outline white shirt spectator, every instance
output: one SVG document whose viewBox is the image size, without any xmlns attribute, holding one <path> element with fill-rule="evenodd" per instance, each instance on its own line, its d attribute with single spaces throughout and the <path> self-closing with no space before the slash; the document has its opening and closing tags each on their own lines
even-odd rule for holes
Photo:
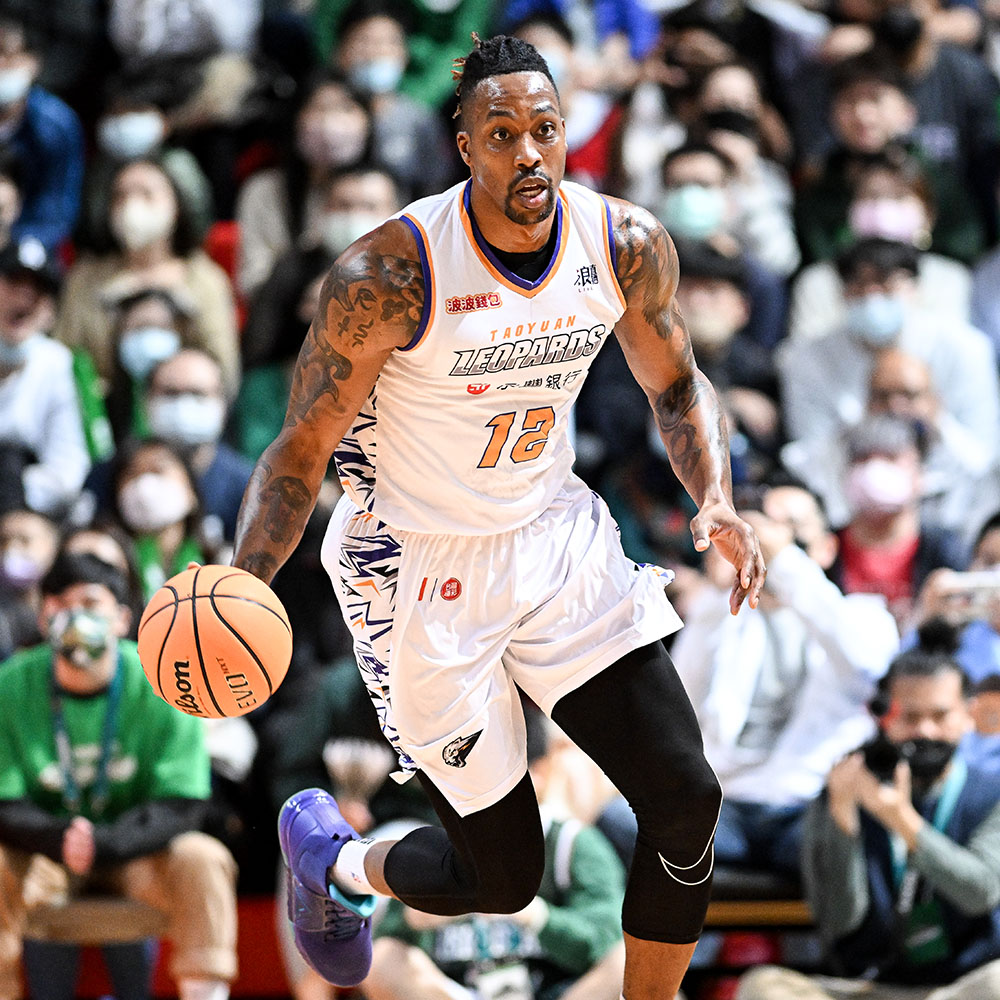
<svg viewBox="0 0 1000 1000">
<path fill-rule="evenodd" d="M 730 613 L 728 592 L 710 586 L 696 598 L 670 654 L 694 706 L 702 728 L 706 756 L 716 772 L 727 798 L 783 807 L 805 803 L 819 793 L 834 762 L 870 737 L 875 727 L 866 706 L 899 643 L 894 620 L 880 597 L 858 594 L 846 596 L 828 579 L 819 565 L 796 545 L 788 545 L 769 561 L 767 587 L 780 606 L 769 610 L 744 607 L 737 617 Z M 764 703 L 780 706 L 780 712 L 761 712 Z M 770 729 L 770 740 L 760 739 Z"/>
<path fill-rule="evenodd" d="M 72 367 L 72 354 L 66 347 L 42 335 L 36 335 L 27 342 L 27 359 L 23 366 L 0 380 L 0 440 L 30 449 L 37 457 L 37 462 L 24 469 L 23 480 L 26 503 L 32 509 L 48 515 L 61 513 L 79 494 L 90 465 Z"/>
</svg>

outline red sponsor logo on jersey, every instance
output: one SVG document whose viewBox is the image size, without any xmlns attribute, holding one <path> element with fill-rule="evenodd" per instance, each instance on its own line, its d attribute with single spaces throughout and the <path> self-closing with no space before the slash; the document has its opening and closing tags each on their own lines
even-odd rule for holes
<svg viewBox="0 0 1000 1000">
<path fill-rule="evenodd" d="M 490 385 L 489 383 L 474 383 L 467 385 L 467 393 L 474 395 L 479 395 L 486 391 Z"/>
<path fill-rule="evenodd" d="M 456 600 L 462 594 L 462 586 L 459 580 L 455 578 L 450 578 L 443 583 L 441 587 L 440 592 L 442 599 L 450 601 Z"/>
<path fill-rule="evenodd" d="M 503 304 L 500 295 L 496 291 L 487 293 L 474 293 L 450 297 L 445 300 L 445 307 L 446 313 L 451 315 L 468 313 L 481 310 L 498 308 Z"/>
</svg>

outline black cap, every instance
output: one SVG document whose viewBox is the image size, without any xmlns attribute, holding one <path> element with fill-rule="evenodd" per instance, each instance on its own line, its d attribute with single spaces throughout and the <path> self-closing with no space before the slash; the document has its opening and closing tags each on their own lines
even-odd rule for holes
<svg viewBox="0 0 1000 1000">
<path fill-rule="evenodd" d="M 53 294 L 59 291 L 61 280 L 61 272 L 58 265 L 39 240 L 33 237 L 25 237 L 17 241 L 11 242 L 0 251 L 0 276 L 9 277 L 24 275 L 32 277 L 41 289 Z"/>
</svg>

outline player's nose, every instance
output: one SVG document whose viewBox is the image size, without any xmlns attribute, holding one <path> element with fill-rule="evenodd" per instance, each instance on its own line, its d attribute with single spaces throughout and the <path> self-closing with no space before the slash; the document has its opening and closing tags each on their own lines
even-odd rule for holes
<svg viewBox="0 0 1000 1000">
<path fill-rule="evenodd" d="M 515 163 L 519 169 L 532 169 L 541 164 L 542 160 L 540 153 L 533 139 L 529 134 L 525 134 L 517 144 L 515 148 Z"/>
</svg>

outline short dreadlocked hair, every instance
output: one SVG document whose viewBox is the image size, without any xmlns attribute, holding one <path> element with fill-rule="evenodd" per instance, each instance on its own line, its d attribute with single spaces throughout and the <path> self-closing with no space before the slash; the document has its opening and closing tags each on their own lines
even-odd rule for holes
<svg viewBox="0 0 1000 1000">
<path fill-rule="evenodd" d="M 458 102 L 454 117 L 463 117 L 463 98 L 472 94 L 476 86 L 481 80 L 498 75 L 521 72 L 540 72 L 556 87 L 553 77 L 545 60 L 531 44 L 517 37 L 505 35 L 497 35 L 483 41 L 473 32 L 474 47 L 468 55 L 454 60 L 452 75 L 458 82 L 457 88 Z"/>
</svg>

